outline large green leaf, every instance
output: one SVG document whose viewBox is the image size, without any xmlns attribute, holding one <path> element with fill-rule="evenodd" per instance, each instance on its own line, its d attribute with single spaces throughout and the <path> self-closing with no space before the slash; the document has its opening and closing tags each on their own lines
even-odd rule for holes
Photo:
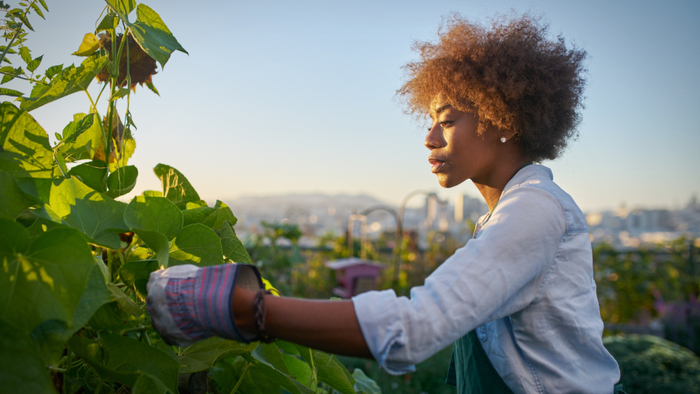
<svg viewBox="0 0 700 394">
<path fill-rule="evenodd" d="M 29 207 L 34 204 L 34 201 L 27 196 L 16 183 L 15 179 L 4 171 L 0 170 L 0 218 L 14 219 Z"/>
<path fill-rule="evenodd" d="M 45 217 L 55 221 L 78 229 L 90 238 L 96 244 L 114 249 L 119 249 L 120 245 L 118 234 L 129 230 L 123 220 L 126 204 L 107 197 L 90 188 L 76 178 L 63 179 L 59 184 L 53 184 L 50 191 L 49 202 L 45 207 Z"/>
<path fill-rule="evenodd" d="M 232 225 L 227 221 L 225 221 L 221 229 L 221 241 L 224 258 L 237 263 L 247 263 L 252 264 L 252 260 L 244 246 L 238 237 L 237 237 Z"/>
<path fill-rule="evenodd" d="M 169 258 L 170 246 L 167 237 L 160 232 L 144 230 L 137 229 L 133 229 L 134 233 L 156 254 L 156 258 L 161 269 L 169 267 Z"/>
<path fill-rule="evenodd" d="M 184 349 L 179 357 L 179 362 L 182 366 L 179 373 L 193 373 L 206 370 L 210 368 L 219 360 L 237 356 L 245 353 L 249 353 L 257 348 L 258 342 L 246 344 L 241 342 L 223 339 L 215 337 L 213 337 L 200 341 Z"/>
<path fill-rule="evenodd" d="M 134 166 L 126 166 L 118 168 L 118 169 L 110 174 L 107 182 L 109 190 L 105 194 L 114 198 L 129 193 L 136 185 L 138 174 L 138 169 Z"/>
<path fill-rule="evenodd" d="M 149 374 L 144 373 L 139 376 L 136 381 L 131 392 L 133 394 L 166 394 L 172 392 L 157 378 Z"/>
<path fill-rule="evenodd" d="M 161 264 L 156 260 L 144 260 L 140 261 L 133 261 L 125 263 L 120 269 L 120 276 L 124 283 L 134 288 L 138 296 L 144 301 L 147 295 L 147 283 L 150 277 L 150 273 L 159 269 Z"/>
<path fill-rule="evenodd" d="M 56 394 L 43 361 L 38 353 L 34 344 L 30 337 L 25 333 L 14 329 L 4 322 L 0 320 L 0 383 L 0 394 L 34 393 L 39 394 Z"/>
<path fill-rule="evenodd" d="M 75 166 L 69 170 L 68 175 L 72 176 L 76 176 L 86 185 L 96 191 L 103 193 L 107 191 L 107 184 L 108 170 L 104 161 L 95 160 Z"/>
<path fill-rule="evenodd" d="M 169 265 L 186 264 L 193 264 L 201 266 L 206 266 L 215 265 L 223 263 L 223 253 L 220 238 L 211 228 L 201 224 L 192 224 L 183 228 L 177 235 L 171 244 Z"/>
<path fill-rule="evenodd" d="M 355 380 L 344 365 L 338 361 L 335 356 L 316 350 L 312 350 L 314 367 L 316 368 L 318 380 L 332 387 L 341 394 L 356 394 L 354 388 Z M 301 356 L 309 362 L 310 356 L 309 348 L 299 345 L 295 345 L 299 350 Z"/>
<path fill-rule="evenodd" d="M 9 102 L 3 102 L 0 106 L 0 168 L 11 175 L 18 177 L 51 178 L 54 165 L 53 152 L 50 146 L 48 136 L 42 127 L 25 111 L 19 109 Z"/>
<path fill-rule="evenodd" d="M 99 335 L 99 343 L 85 338 L 77 337 L 72 337 L 68 342 L 69 347 L 83 360 L 91 366 L 103 379 L 116 381 L 133 387 L 138 379 L 143 374 L 149 374 L 161 381 L 170 391 L 177 392 L 177 381 L 179 364 L 165 353 L 151 346 L 133 339 L 110 333 L 104 332 Z"/>
<path fill-rule="evenodd" d="M 57 147 L 58 153 L 64 156 L 66 161 L 69 162 L 80 160 L 92 159 L 95 155 L 103 140 L 103 136 L 99 118 L 97 114 L 87 114 L 80 113 L 74 115 L 74 120 L 65 127 L 62 134 L 63 139 Z"/>
<path fill-rule="evenodd" d="M 68 327 L 72 327 L 76 310 L 81 300 L 82 290 L 87 287 L 90 271 L 97 265 L 84 238 L 77 230 L 69 228 L 58 228 L 50 230 L 36 238 L 26 250 L 7 250 L 7 243 L 0 244 L 2 261 L 0 280 L 0 319 L 10 323 L 15 327 L 27 333 L 32 332 L 38 325 L 47 320 L 57 320 L 65 323 Z"/>
<path fill-rule="evenodd" d="M 183 211 L 185 225 L 196 223 L 201 223 L 215 230 L 220 230 L 224 222 L 227 221 L 233 225 L 236 225 L 237 220 L 230 208 L 224 203 L 218 200 L 217 201 L 214 207 L 203 206 L 195 208 L 189 209 Z M 194 205 L 194 203 L 190 203 L 190 205 Z"/>
<path fill-rule="evenodd" d="M 299 382 L 307 387 L 312 386 L 313 374 L 310 365 L 298 357 L 287 354 L 283 354 L 282 356 L 289 371 L 290 375 L 296 379 Z"/>
<path fill-rule="evenodd" d="M 110 297 L 109 302 L 101 306 L 93 315 L 89 321 L 89 325 L 93 328 L 99 330 L 110 330 L 114 331 L 137 326 L 142 323 L 146 316 L 144 311 L 122 291 L 112 283 L 108 283 L 107 287 Z"/>
<path fill-rule="evenodd" d="M 155 231 L 165 235 L 169 241 L 183 228 L 183 215 L 179 208 L 169 200 L 163 197 L 156 197 L 136 196 L 129 204 L 124 214 L 124 220 L 127 226 L 132 230 L 137 229 L 151 231 Z"/>
<path fill-rule="evenodd" d="M 129 24 L 132 35 L 144 51 L 161 64 L 161 68 L 165 66 L 173 51 L 178 50 L 187 54 L 187 51 L 182 47 L 156 12 L 144 4 L 137 5 L 137 18 L 135 23 Z"/>
<path fill-rule="evenodd" d="M 275 392 L 279 392 L 279 388 L 282 388 L 293 394 L 309 394 L 314 392 L 314 391 L 300 383 L 293 377 L 279 370 L 264 362 L 262 362 L 247 354 L 241 356 L 252 365 L 249 371 L 251 380 L 265 393 Z"/>
<path fill-rule="evenodd" d="M 290 374 L 284 359 L 280 350 L 274 343 L 270 344 L 261 343 L 255 350 L 252 354 L 257 359 L 270 365 L 276 369 L 288 375 Z"/>
<path fill-rule="evenodd" d="M 87 285 L 83 292 L 79 303 L 75 311 L 72 324 L 66 324 L 65 322 L 56 320 L 47 320 L 43 322 L 32 332 L 32 336 L 38 345 L 41 354 L 45 364 L 50 365 L 57 365 L 59 361 L 67 341 L 71 336 L 85 325 L 100 307 L 111 300 L 109 292 L 106 285 L 106 279 L 99 267 L 94 267 L 90 272 Z"/>
<path fill-rule="evenodd" d="M 103 68 L 108 59 L 106 55 L 104 56 L 92 56 L 85 59 L 80 66 L 76 67 L 72 65 L 61 70 L 51 81 L 49 85 L 36 84 L 30 96 L 22 98 L 21 108 L 25 110 L 30 111 L 51 102 L 76 92 L 86 90 L 90 83 Z"/>
<path fill-rule="evenodd" d="M 197 203 L 200 201 L 200 197 L 194 188 L 183 174 L 174 168 L 163 164 L 159 164 L 154 168 L 154 172 L 161 181 L 163 190 L 163 196 L 164 196 L 176 204 L 182 209 L 186 208 L 186 203 L 190 202 Z"/>
</svg>

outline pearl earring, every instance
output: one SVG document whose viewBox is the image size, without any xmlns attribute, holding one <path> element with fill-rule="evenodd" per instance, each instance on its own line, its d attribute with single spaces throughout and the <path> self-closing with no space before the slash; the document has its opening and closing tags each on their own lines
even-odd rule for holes
<svg viewBox="0 0 700 394">
<path fill-rule="evenodd" d="M 501 137 L 500 140 L 501 143 L 505 143 L 507 141 L 506 137 Z"/>
</svg>

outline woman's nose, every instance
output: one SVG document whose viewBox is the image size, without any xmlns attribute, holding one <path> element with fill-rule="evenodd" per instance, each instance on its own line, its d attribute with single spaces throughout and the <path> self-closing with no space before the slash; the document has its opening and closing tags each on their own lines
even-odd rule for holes
<svg viewBox="0 0 700 394">
<path fill-rule="evenodd" d="M 439 148 L 446 146 L 445 145 L 444 139 L 442 131 L 442 126 L 438 122 L 434 122 L 431 126 L 425 139 L 424 144 L 427 148 L 431 150 Z"/>
</svg>

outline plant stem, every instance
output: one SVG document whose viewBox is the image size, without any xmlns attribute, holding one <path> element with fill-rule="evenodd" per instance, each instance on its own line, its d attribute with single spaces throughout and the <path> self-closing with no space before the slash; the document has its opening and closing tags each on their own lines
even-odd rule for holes
<svg viewBox="0 0 700 394">
<path fill-rule="evenodd" d="M 243 380 L 251 365 L 252 364 L 248 363 L 245 369 L 241 375 L 241 376 L 232 390 L 230 394 L 235 394 L 237 390 L 242 383 Z"/>
<path fill-rule="evenodd" d="M 95 394 L 99 394 L 104 383 L 104 381 L 105 380 L 101 379 L 100 380 L 95 391 Z"/>
<path fill-rule="evenodd" d="M 149 329 L 149 327 L 143 326 L 137 326 L 139 327 L 134 327 L 122 330 L 119 335 L 123 335 L 130 332 L 139 331 L 144 331 L 148 329 Z"/>
<path fill-rule="evenodd" d="M 59 368 L 51 366 L 47 366 L 48 370 L 54 372 L 63 373 L 63 374 L 67 373 L 67 369 Z"/>
<path fill-rule="evenodd" d="M 318 384 L 317 373 L 314 364 L 313 352 L 311 348 L 309 348 L 310 361 L 314 386 L 318 391 Z"/>
</svg>

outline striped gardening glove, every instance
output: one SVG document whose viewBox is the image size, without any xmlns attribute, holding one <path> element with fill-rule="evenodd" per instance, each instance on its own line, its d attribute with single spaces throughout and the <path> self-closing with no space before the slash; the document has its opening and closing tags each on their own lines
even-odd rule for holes
<svg viewBox="0 0 700 394">
<path fill-rule="evenodd" d="M 263 282 L 256 266 L 245 264 L 229 264 L 215 266 L 199 267 L 192 265 L 181 265 L 150 273 L 148 285 L 147 309 L 151 315 L 153 326 L 162 336 L 166 343 L 183 347 L 189 346 L 196 341 L 214 336 L 245 342 L 257 341 L 261 339 L 256 331 L 243 330 L 235 325 L 232 310 L 232 296 L 235 286 L 241 286 L 246 289 L 255 291 L 264 290 Z"/>
</svg>

